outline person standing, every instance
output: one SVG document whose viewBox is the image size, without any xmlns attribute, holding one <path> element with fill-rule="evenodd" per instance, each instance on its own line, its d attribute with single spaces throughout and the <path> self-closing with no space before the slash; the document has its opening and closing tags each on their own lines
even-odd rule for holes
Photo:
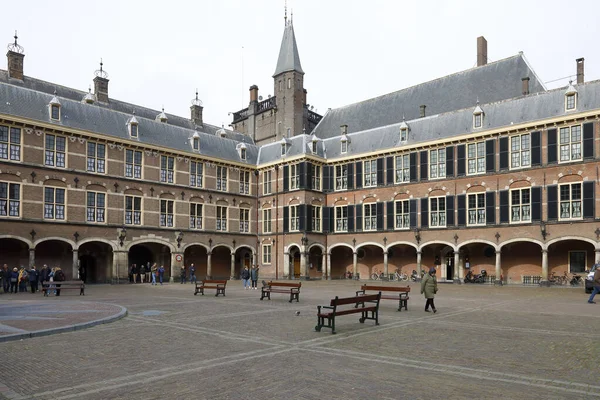
<svg viewBox="0 0 600 400">
<path fill-rule="evenodd" d="M 593 278 L 593 283 L 594 285 L 593 290 L 588 300 L 588 303 L 595 304 L 594 298 L 596 294 L 600 293 L 600 265 L 596 265 L 596 269 Z"/>
<path fill-rule="evenodd" d="M 46 264 L 45 263 L 40 271 L 39 270 L 40 276 L 40 281 L 43 291 L 43 286 L 46 281 L 48 281 L 48 278 L 49 270 Z"/>
<path fill-rule="evenodd" d="M 253 265 L 250 271 L 251 285 L 252 289 L 257 290 L 257 282 L 259 278 L 259 268 L 255 265 Z"/>
<path fill-rule="evenodd" d="M 154 263 L 151 268 L 151 283 L 152 285 L 156 285 L 156 277 L 158 269 L 156 263 Z"/>
<path fill-rule="evenodd" d="M 14 267 L 12 272 L 10 275 L 10 293 L 17 293 L 18 289 L 19 272 L 17 267 Z"/>
<path fill-rule="evenodd" d="M 425 308 L 425 312 L 429 312 L 430 305 L 434 313 L 438 312 L 434 304 L 434 298 L 437 291 L 437 286 L 436 271 L 435 267 L 431 267 L 428 274 L 424 276 L 421 282 L 421 294 L 424 294 L 426 301 Z"/>
<path fill-rule="evenodd" d="M 186 272 L 185 265 L 182 265 L 180 270 L 180 274 L 181 284 L 184 284 L 186 280 Z"/>
<path fill-rule="evenodd" d="M 53 268 L 49 271 L 48 275 L 48 279 L 49 283 L 48 288 L 46 291 L 46 295 L 49 296 L 50 294 L 50 290 L 52 289 L 54 294 L 56 294 L 55 285 L 52 283 L 54 282 L 55 270 L 57 269 Z"/>
<path fill-rule="evenodd" d="M 39 274 L 39 273 L 36 269 L 35 265 L 34 264 L 29 272 L 29 281 L 31 289 L 31 293 L 33 294 L 38 290 Z"/>
<path fill-rule="evenodd" d="M 192 263 L 189 268 L 189 279 L 191 284 L 195 284 L 197 280 L 195 273 L 196 271 L 194 264 Z"/>
<path fill-rule="evenodd" d="M 10 289 L 11 272 L 9 269 L 7 264 L 4 264 L 3 268 L 3 285 L 4 293 L 9 293 Z"/>
<path fill-rule="evenodd" d="M 243 286 L 246 290 L 250 289 L 250 281 L 249 283 L 250 277 L 250 271 L 249 271 L 247 266 L 245 266 L 241 274 L 241 277 L 243 282 Z"/>
<path fill-rule="evenodd" d="M 55 282 L 62 282 L 66 280 L 66 277 L 64 273 L 60 267 L 56 267 L 54 279 Z M 56 284 L 56 296 L 60 296 L 60 292 L 61 292 L 60 288 L 61 286 L 60 284 Z"/>
<path fill-rule="evenodd" d="M 158 274 L 160 285 L 164 284 L 163 283 L 163 281 L 165 269 L 163 265 L 161 265 L 158 269 Z"/>
<path fill-rule="evenodd" d="M 23 292 L 21 293 L 27 292 L 28 274 L 26 270 L 22 265 L 21 268 L 19 272 L 19 292 Z"/>
<path fill-rule="evenodd" d="M 144 264 L 143 263 L 140 267 L 140 280 L 143 285 L 146 275 L 146 268 Z"/>
<path fill-rule="evenodd" d="M 134 283 L 134 264 L 131 264 L 129 268 L 128 275 L 130 284 Z"/>
</svg>

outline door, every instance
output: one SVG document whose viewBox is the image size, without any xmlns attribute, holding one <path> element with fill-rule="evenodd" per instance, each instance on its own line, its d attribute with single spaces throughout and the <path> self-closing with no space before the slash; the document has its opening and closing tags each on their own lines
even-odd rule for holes
<svg viewBox="0 0 600 400">
<path fill-rule="evenodd" d="M 294 277 L 296 278 L 300 278 L 300 256 L 299 252 L 296 252 L 294 255 L 293 263 L 294 269 Z"/>
<path fill-rule="evenodd" d="M 452 280 L 454 277 L 454 254 L 450 254 L 446 256 L 446 280 Z"/>
<path fill-rule="evenodd" d="M 249 270 L 251 267 L 251 257 L 250 253 L 246 253 L 244 256 L 243 262 L 243 266 L 248 268 Z"/>
</svg>

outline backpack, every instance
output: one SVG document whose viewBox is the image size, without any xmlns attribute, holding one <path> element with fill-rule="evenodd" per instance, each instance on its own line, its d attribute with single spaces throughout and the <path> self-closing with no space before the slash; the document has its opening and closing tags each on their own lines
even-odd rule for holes
<svg viewBox="0 0 600 400">
<path fill-rule="evenodd" d="M 65 276 L 62 270 L 60 270 L 55 273 L 54 281 L 63 281 L 65 280 Z"/>
</svg>

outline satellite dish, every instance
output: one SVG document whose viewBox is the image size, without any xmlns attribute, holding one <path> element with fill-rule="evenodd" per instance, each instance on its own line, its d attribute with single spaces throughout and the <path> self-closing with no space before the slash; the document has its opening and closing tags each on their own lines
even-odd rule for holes
<svg viewBox="0 0 600 400">
<path fill-rule="evenodd" d="M 258 98 L 259 101 L 262 101 L 263 99 L 262 95 L 261 97 L 260 95 Z"/>
</svg>

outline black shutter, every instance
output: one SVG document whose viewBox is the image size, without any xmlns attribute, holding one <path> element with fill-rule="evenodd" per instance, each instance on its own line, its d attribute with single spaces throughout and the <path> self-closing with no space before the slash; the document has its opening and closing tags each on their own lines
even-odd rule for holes
<svg viewBox="0 0 600 400">
<path fill-rule="evenodd" d="M 509 169 L 509 138 L 507 137 L 501 137 L 499 140 L 499 167 L 501 171 Z"/>
<path fill-rule="evenodd" d="M 302 204 L 298 206 L 298 211 L 299 227 L 299 231 L 301 231 L 301 232 L 306 230 L 306 225 L 307 205 L 303 204 Z"/>
<path fill-rule="evenodd" d="M 323 233 L 327 233 L 330 232 L 331 207 L 323 207 L 322 210 L 322 229 Z"/>
<path fill-rule="evenodd" d="M 421 198 L 421 208 L 420 212 L 421 218 L 421 227 L 428 227 L 428 214 L 429 216 L 428 207 L 428 203 L 429 199 L 427 198 Z"/>
<path fill-rule="evenodd" d="M 547 138 L 548 142 L 547 147 L 547 164 L 553 164 L 557 163 L 557 128 L 552 129 L 548 129 L 547 134 Z"/>
<path fill-rule="evenodd" d="M 312 184 L 313 172 L 312 165 L 310 162 L 306 162 L 306 170 L 305 168 L 306 174 L 305 172 L 306 177 L 305 188 L 308 189 L 313 189 Z"/>
<path fill-rule="evenodd" d="M 355 229 L 355 218 L 354 214 L 355 206 L 351 205 L 349 205 L 347 206 L 348 214 L 348 232 L 353 232 Z"/>
<path fill-rule="evenodd" d="M 541 131 L 536 131 L 531 133 L 531 166 L 541 166 Z"/>
<path fill-rule="evenodd" d="M 383 202 L 378 202 L 376 208 L 377 226 L 377 230 L 380 231 L 384 230 L 384 206 Z"/>
<path fill-rule="evenodd" d="M 286 164 L 283 168 L 283 188 L 284 192 L 290 191 L 289 190 L 289 166 L 287 165 Z"/>
<path fill-rule="evenodd" d="M 312 232 L 312 222 L 313 210 L 314 206 L 310 205 L 306 205 L 306 218 L 305 216 L 306 224 L 306 231 L 308 232 Z"/>
<path fill-rule="evenodd" d="M 386 203 L 387 211 L 387 229 L 389 230 L 393 230 L 394 228 L 394 201 L 389 201 Z"/>
<path fill-rule="evenodd" d="M 390 185 L 394 183 L 394 157 L 387 157 L 387 162 L 386 181 L 389 186 Z"/>
<path fill-rule="evenodd" d="M 325 192 L 329 192 L 332 190 L 330 182 L 331 173 L 330 166 L 323 166 L 323 191 Z"/>
<path fill-rule="evenodd" d="M 594 123 L 591 122 L 583 124 L 583 159 L 594 159 Z M 584 211 L 585 213 L 585 206 Z"/>
<path fill-rule="evenodd" d="M 486 172 L 493 172 L 496 170 L 495 159 L 495 139 L 490 139 L 486 141 Z"/>
<path fill-rule="evenodd" d="M 384 175 L 384 158 L 378 158 L 377 161 L 377 186 L 382 186 L 385 184 Z"/>
<path fill-rule="evenodd" d="M 363 211 L 361 203 L 354 206 L 355 210 L 356 218 L 355 230 L 358 231 L 362 231 L 363 229 Z"/>
<path fill-rule="evenodd" d="M 486 202 L 486 224 L 491 225 L 495 224 L 495 214 L 496 210 L 495 203 L 495 199 L 496 193 L 494 192 L 486 192 L 485 200 Z"/>
<path fill-rule="evenodd" d="M 587 181 L 583 183 L 583 217 L 589 219 L 594 219 L 595 217 L 594 203 L 595 203 L 595 181 Z"/>
<path fill-rule="evenodd" d="M 410 222 L 410 228 L 413 229 L 417 227 L 417 200 L 412 198 L 409 202 L 410 219 L 409 224 Z"/>
<path fill-rule="evenodd" d="M 417 156 L 417 152 L 412 152 L 414 153 L 410 153 L 410 182 L 417 182 L 417 160 L 416 162 Z"/>
<path fill-rule="evenodd" d="M 465 226 L 466 224 L 466 195 L 462 194 L 457 196 L 457 225 L 460 226 Z"/>
<path fill-rule="evenodd" d="M 289 233 L 289 208 L 290 207 L 287 206 L 283 207 L 283 231 L 287 233 L 288 231 Z"/>
<path fill-rule="evenodd" d="M 358 161 L 360 162 L 356 162 L 356 174 L 355 172 L 356 180 L 356 188 L 362 188 L 362 179 L 363 181 L 362 174 L 362 161 Z M 351 179 L 350 176 L 347 178 Z"/>
<path fill-rule="evenodd" d="M 507 190 L 503 190 L 499 192 L 499 198 L 500 218 L 500 223 L 509 223 L 509 191 Z"/>
<path fill-rule="evenodd" d="M 465 154 L 465 145 L 458 145 L 457 148 L 457 177 L 465 176 L 465 169 L 466 165 Z"/>
<path fill-rule="evenodd" d="M 532 221 L 541 221 L 541 187 L 531 187 L 531 213 Z M 507 216 L 508 214 L 508 200 L 507 202 Z"/>
<path fill-rule="evenodd" d="M 420 154 L 420 180 L 425 182 L 428 178 L 428 152 L 426 151 L 421 151 Z"/>
<path fill-rule="evenodd" d="M 547 217 L 548 220 L 558 220 L 558 189 L 557 185 L 552 185 L 547 187 Z"/>
<path fill-rule="evenodd" d="M 299 188 L 302 189 L 306 189 L 307 187 L 307 164 L 306 162 L 302 162 L 298 164 L 297 164 L 296 168 L 298 168 L 297 172 L 299 175 Z"/>
<path fill-rule="evenodd" d="M 454 177 L 454 146 L 448 146 L 446 149 L 446 177 Z"/>
<path fill-rule="evenodd" d="M 347 163 L 347 185 L 348 189 L 353 189 L 354 187 L 354 165 L 353 163 L 349 163 L 348 165 Z"/>
<path fill-rule="evenodd" d="M 448 227 L 453 226 L 455 225 L 454 218 L 454 196 L 446 196 L 446 226 Z"/>
<path fill-rule="evenodd" d="M 329 183 L 329 191 L 332 192 L 333 192 L 335 188 L 334 183 L 334 166 L 330 166 L 328 167 L 324 167 L 328 169 L 329 179 L 328 177 Z"/>
</svg>

